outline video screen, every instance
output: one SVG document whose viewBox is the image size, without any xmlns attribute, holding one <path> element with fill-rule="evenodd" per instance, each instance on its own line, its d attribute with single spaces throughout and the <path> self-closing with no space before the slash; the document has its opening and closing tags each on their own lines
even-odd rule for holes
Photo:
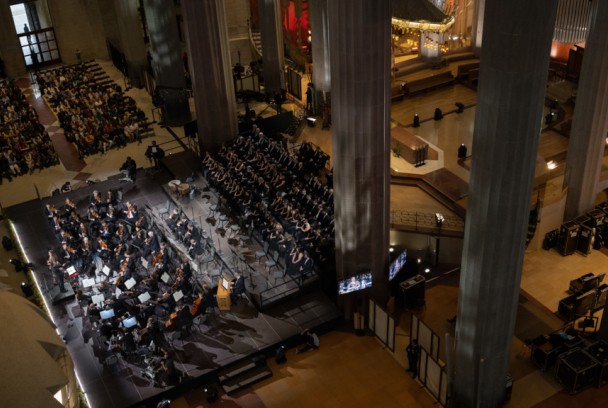
<svg viewBox="0 0 608 408">
<path fill-rule="evenodd" d="M 405 250 L 390 264 L 389 269 L 389 281 L 392 280 L 403 267 L 406 263 L 407 254 L 407 250 Z"/>
<path fill-rule="evenodd" d="M 100 318 L 103 320 L 111 318 L 115 316 L 115 313 L 113 309 L 108 309 L 110 310 L 104 310 L 100 311 Z"/>
<path fill-rule="evenodd" d="M 367 273 L 361 274 L 342 280 L 338 284 L 338 294 L 344 294 L 368 288 L 372 286 L 372 278 L 371 271 Z"/>
</svg>

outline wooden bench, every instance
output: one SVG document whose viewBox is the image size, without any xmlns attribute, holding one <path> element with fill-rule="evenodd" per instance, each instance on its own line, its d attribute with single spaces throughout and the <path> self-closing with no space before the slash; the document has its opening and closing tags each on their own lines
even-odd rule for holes
<svg viewBox="0 0 608 408">
<path fill-rule="evenodd" d="M 406 96 L 410 96 L 438 88 L 444 86 L 448 86 L 454 84 L 454 78 L 450 71 L 447 71 L 430 76 L 410 81 L 403 81 L 392 86 L 391 93 L 391 100 L 399 100 Z"/>
<path fill-rule="evenodd" d="M 444 86 L 452 85 L 454 82 L 454 78 L 450 71 L 445 71 L 445 72 L 419 79 L 408 82 L 405 83 L 405 88 L 404 92 L 408 95 L 412 95 L 424 92 Z"/>
<path fill-rule="evenodd" d="M 478 62 L 463 64 L 458 66 L 457 69 L 456 79 L 460 81 L 468 81 L 471 73 L 477 73 L 477 78 L 480 65 L 481 64 Z"/>
</svg>

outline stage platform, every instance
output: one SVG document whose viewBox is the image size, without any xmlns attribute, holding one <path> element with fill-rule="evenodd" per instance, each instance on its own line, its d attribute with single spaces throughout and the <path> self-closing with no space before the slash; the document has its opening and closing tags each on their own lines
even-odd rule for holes
<svg viewBox="0 0 608 408">
<path fill-rule="evenodd" d="M 279 344 L 294 345 L 303 329 L 327 327 L 341 320 L 342 313 L 323 293 L 313 288 L 260 310 L 249 298 L 255 297 L 255 288 L 268 290 L 269 276 L 258 276 L 256 261 L 247 274 L 248 296 L 242 298 L 226 312 L 215 309 L 195 322 L 188 337 L 182 340 L 169 332 L 164 337 L 175 353 L 176 368 L 183 374 L 181 382 L 162 386 L 153 383 L 146 375 L 147 364 L 143 356 L 123 356 L 108 350 L 108 346 L 77 300 L 69 300 L 53 306 L 51 297 L 54 289 L 51 273 L 46 265 L 47 250 L 60 247 L 42 211 L 47 201 L 61 207 L 68 196 L 76 203 L 79 214 L 84 214 L 93 191 L 97 190 L 104 195 L 108 190 L 121 191 L 123 202 L 130 201 L 141 209 L 148 208 L 156 222 L 163 222 L 158 210 L 169 202 L 180 206 L 195 219 L 206 225 L 206 218 L 202 214 L 215 199 L 211 192 L 201 192 L 192 200 L 189 195 L 182 197 L 168 197 L 166 187 L 172 176 L 162 171 L 154 174 L 139 170 L 136 183 L 120 182 L 118 175 L 105 182 L 87 185 L 66 194 L 31 201 L 5 209 L 12 221 L 28 260 L 34 264 L 34 273 L 59 334 L 64 338 L 75 365 L 75 371 L 92 407 L 135 407 L 150 406 L 165 395 L 175 395 L 177 391 L 214 379 L 218 370 L 261 353 L 271 355 Z M 222 273 L 231 273 L 230 268 L 239 266 L 246 255 L 239 257 L 235 253 L 251 253 L 247 246 L 233 245 L 210 228 L 211 238 L 218 243 L 218 254 L 215 261 Z M 191 187 L 204 190 L 204 182 L 200 178 Z M 198 270 L 197 276 L 207 272 Z"/>
</svg>

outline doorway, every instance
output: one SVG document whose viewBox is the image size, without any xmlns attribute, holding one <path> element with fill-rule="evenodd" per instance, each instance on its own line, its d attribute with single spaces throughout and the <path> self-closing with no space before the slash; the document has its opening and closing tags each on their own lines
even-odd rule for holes
<svg viewBox="0 0 608 408">
<path fill-rule="evenodd" d="M 35 70 L 45 66 L 61 63 L 61 59 L 54 31 L 48 10 L 46 0 L 32 0 L 10 5 L 11 12 L 19 40 L 24 61 L 27 68 Z"/>
</svg>

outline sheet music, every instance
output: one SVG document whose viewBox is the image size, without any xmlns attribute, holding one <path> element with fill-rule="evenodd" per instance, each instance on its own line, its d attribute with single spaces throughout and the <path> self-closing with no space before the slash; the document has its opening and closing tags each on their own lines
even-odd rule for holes
<svg viewBox="0 0 608 408">
<path fill-rule="evenodd" d="M 151 299 L 151 295 L 147 292 L 145 292 L 138 296 L 139 301 L 143 304 L 150 300 Z"/>
<path fill-rule="evenodd" d="M 70 275 L 76 274 L 76 270 L 74 266 L 71 266 L 66 269 L 66 272 Z"/>
<path fill-rule="evenodd" d="M 136 281 L 134 278 L 131 278 L 125 282 L 125 287 L 126 285 L 127 289 L 131 289 L 134 285 L 135 286 L 137 282 Z"/>
<path fill-rule="evenodd" d="M 147 269 L 148 267 L 148 261 L 143 257 L 141 257 L 141 263 L 143 267 Z"/>
<path fill-rule="evenodd" d="M 89 278 L 91 279 L 83 279 L 82 282 L 82 286 L 86 288 L 89 287 L 96 285 L 94 284 L 96 283 L 94 278 Z"/>
<path fill-rule="evenodd" d="M 102 272 L 107 276 L 109 276 L 111 270 L 110 269 L 107 265 L 104 265 L 102 269 Z"/>
<path fill-rule="evenodd" d="M 165 271 L 161 277 L 161 279 L 166 285 L 170 278 L 170 277 Z"/>
<path fill-rule="evenodd" d="M 177 302 L 184 297 L 184 296 L 181 290 L 178 291 L 173 294 L 173 297 L 176 302 Z"/>
<path fill-rule="evenodd" d="M 119 297 L 122 293 L 121 289 L 117 287 L 115 291 L 115 294 L 116 298 L 120 298 Z"/>
<path fill-rule="evenodd" d="M 93 303 L 97 304 L 101 304 L 105 301 L 105 297 L 103 293 L 97 295 L 93 295 L 91 299 Z"/>
</svg>

